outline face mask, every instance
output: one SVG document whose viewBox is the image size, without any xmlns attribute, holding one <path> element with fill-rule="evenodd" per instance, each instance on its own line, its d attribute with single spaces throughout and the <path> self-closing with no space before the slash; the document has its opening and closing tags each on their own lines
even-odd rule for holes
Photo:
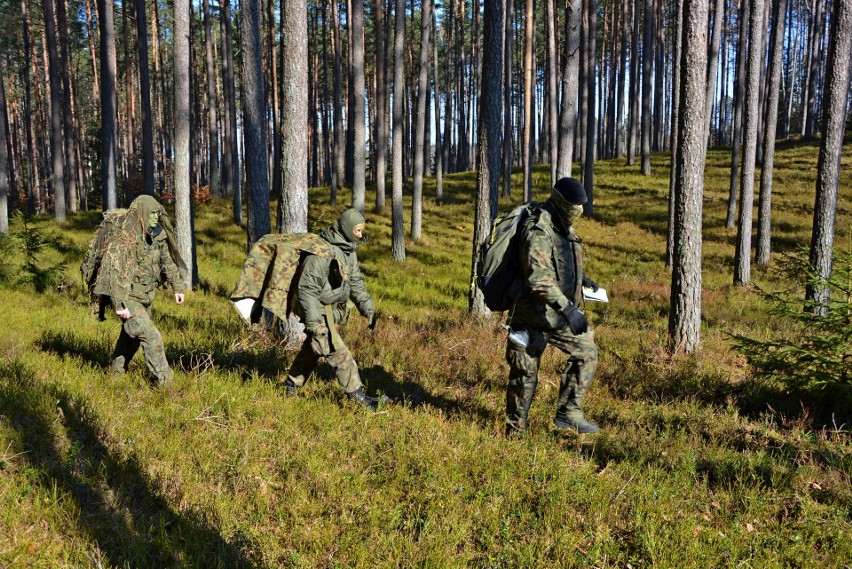
<svg viewBox="0 0 852 569">
<path fill-rule="evenodd" d="M 149 214 L 148 225 L 149 228 L 153 228 L 157 226 L 159 222 L 159 213 L 155 211 Z"/>
<path fill-rule="evenodd" d="M 569 224 L 573 225 L 575 221 L 582 216 L 583 212 L 583 206 L 579 205 L 573 205 L 572 203 L 571 209 L 567 212 L 567 216 Z"/>
</svg>

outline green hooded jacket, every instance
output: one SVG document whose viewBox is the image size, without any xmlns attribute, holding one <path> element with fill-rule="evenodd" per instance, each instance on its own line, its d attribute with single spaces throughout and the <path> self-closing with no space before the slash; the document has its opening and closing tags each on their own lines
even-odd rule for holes
<svg viewBox="0 0 852 569">
<path fill-rule="evenodd" d="M 304 261 L 298 287 L 298 300 L 297 313 L 302 319 L 308 331 L 314 333 L 320 325 L 324 324 L 325 305 L 335 307 L 335 322 L 340 323 L 344 318 L 346 303 L 351 299 L 363 316 L 370 320 L 375 312 L 375 306 L 371 297 L 366 288 L 356 254 L 358 243 L 352 234 L 353 227 L 364 222 L 364 218 L 355 210 L 347 210 L 338 220 L 324 231 L 321 236 L 331 247 L 331 256 L 310 255 Z"/>
</svg>

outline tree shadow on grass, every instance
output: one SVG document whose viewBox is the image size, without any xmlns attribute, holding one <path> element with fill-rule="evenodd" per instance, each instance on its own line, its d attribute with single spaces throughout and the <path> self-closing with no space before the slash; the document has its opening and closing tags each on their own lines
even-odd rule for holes
<svg viewBox="0 0 852 569">
<path fill-rule="evenodd" d="M 490 424 L 494 416 L 493 411 L 474 403 L 466 401 L 461 401 L 430 393 L 421 385 L 410 380 L 399 381 L 381 366 L 372 366 L 360 370 L 361 376 L 371 392 L 379 391 L 393 401 L 407 403 L 413 408 L 428 406 L 441 410 L 450 417 L 474 416 L 480 424 Z"/>
<path fill-rule="evenodd" d="M 190 510 L 178 512 L 166 500 L 156 482 L 146 475 L 144 466 L 133 456 L 127 458 L 108 448 L 99 417 L 85 402 L 58 386 L 41 384 L 34 378 L 34 373 L 19 362 L 0 362 L 0 413 L 20 435 L 25 454 L 21 455 L 31 468 L 38 472 L 41 485 L 44 489 L 56 488 L 74 500 L 81 514 L 74 518 L 92 546 L 100 551 L 100 562 L 114 566 L 147 567 L 256 567 L 255 563 L 247 556 L 247 543 L 235 543 L 224 538 L 202 512 Z"/>
<path fill-rule="evenodd" d="M 112 344 L 105 345 L 101 340 L 81 337 L 70 331 L 49 331 L 43 332 L 36 342 L 36 346 L 44 351 L 51 352 L 64 357 L 71 356 L 78 356 L 85 362 L 97 368 L 102 368 L 110 362 L 112 351 Z"/>
</svg>

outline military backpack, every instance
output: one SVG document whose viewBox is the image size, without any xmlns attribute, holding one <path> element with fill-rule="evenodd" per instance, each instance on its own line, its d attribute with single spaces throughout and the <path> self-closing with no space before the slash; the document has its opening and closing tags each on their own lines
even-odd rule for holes
<svg viewBox="0 0 852 569">
<path fill-rule="evenodd" d="M 114 209 L 103 212 L 103 218 L 90 242 L 83 262 L 80 267 L 82 279 L 85 287 L 93 302 L 100 305 L 99 319 L 104 320 L 104 308 L 106 301 L 100 293 L 94 292 L 103 266 L 103 258 L 109 244 L 118 237 L 128 210 L 124 209 Z"/>
<path fill-rule="evenodd" d="M 526 288 L 520 269 L 520 231 L 523 224 L 529 217 L 538 215 L 539 205 L 531 202 L 514 209 L 495 220 L 488 240 L 482 245 L 477 270 L 476 284 L 483 294 L 486 306 L 493 311 L 502 311 L 510 309 L 516 300 L 525 292 Z"/>
<path fill-rule="evenodd" d="M 281 320 L 286 321 L 295 304 L 298 281 L 301 274 L 302 261 L 307 255 L 332 256 L 331 245 L 318 235 L 310 233 L 297 234 L 267 234 L 260 238 L 253 246 L 245 262 L 239 279 L 230 297 L 240 315 L 248 325 L 262 321 L 264 310 L 268 311 Z"/>
</svg>

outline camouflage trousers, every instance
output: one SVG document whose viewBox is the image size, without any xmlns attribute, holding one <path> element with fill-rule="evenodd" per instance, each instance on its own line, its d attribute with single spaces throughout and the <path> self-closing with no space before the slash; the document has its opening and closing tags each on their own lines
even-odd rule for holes
<svg viewBox="0 0 852 569">
<path fill-rule="evenodd" d="M 526 345 L 511 336 L 507 341 L 506 358 L 510 367 L 510 371 L 506 402 L 507 428 L 526 429 L 529 411 L 537 388 L 539 368 L 542 354 L 548 344 L 554 345 L 569 356 L 560 377 L 560 385 L 556 408 L 556 417 L 572 423 L 584 418 L 582 405 L 585 394 L 592 381 L 597 366 L 598 354 L 594 339 L 594 332 L 590 331 L 578 336 L 574 335 L 567 328 L 555 331 L 526 330 L 529 336 Z"/>
<path fill-rule="evenodd" d="M 124 373 L 131 360 L 141 346 L 146 364 L 158 383 L 167 382 L 173 379 L 174 374 L 167 360 L 162 337 L 151 318 L 151 307 L 129 299 L 125 304 L 130 311 L 131 317 L 123 321 L 120 335 L 114 350 L 112 362 L 112 368 L 117 373 Z"/>
<path fill-rule="evenodd" d="M 291 366 L 288 375 L 290 380 L 297 386 L 302 386 L 317 366 L 321 358 L 325 359 L 334 369 L 338 382 L 347 394 L 354 392 L 362 388 L 362 384 L 357 365 L 349 349 L 342 341 L 338 340 L 339 346 L 333 343 L 330 335 L 316 335 L 308 333 L 307 337 Z"/>
</svg>

